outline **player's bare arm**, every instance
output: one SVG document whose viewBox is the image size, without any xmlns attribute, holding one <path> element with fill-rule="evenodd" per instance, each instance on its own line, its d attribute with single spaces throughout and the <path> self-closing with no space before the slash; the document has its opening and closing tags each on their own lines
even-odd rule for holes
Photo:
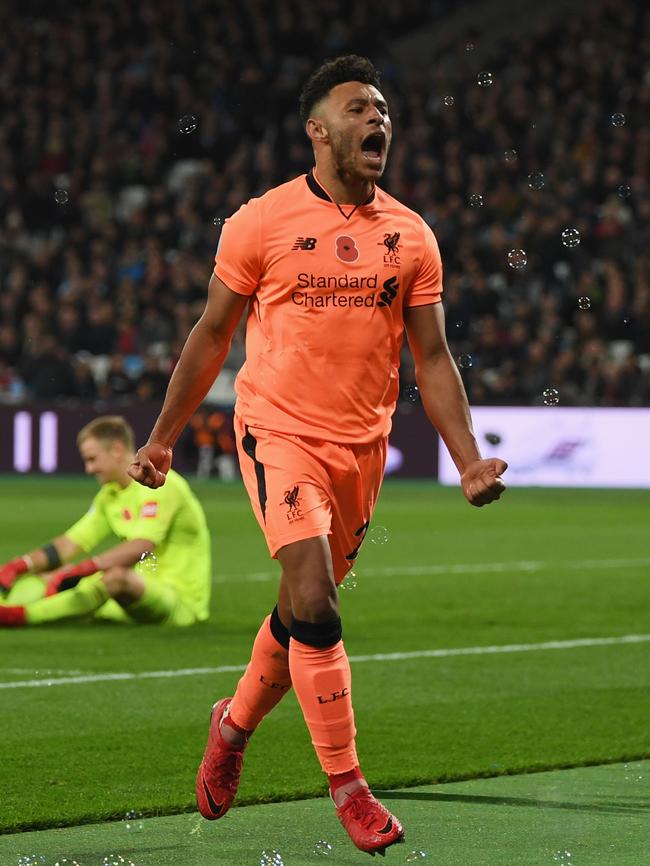
<svg viewBox="0 0 650 866">
<path fill-rule="evenodd" d="M 444 323 L 444 312 L 441 304 L 404 308 L 404 319 L 409 342 L 415 363 L 416 379 L 426 414 L 443 439 L 460 474 L 463 491 L 470 504 L 480 507 L 499 498 L 506 487 L 500 477 L 507 468 L 506 462 L 498 458 L 482 459 L 473 431 L 469 407 L 463 384 L 446 342 Z"/>
<path fill-rule="evenodd" d="M 74 559 L 82 551 L 77 545 L 64 535 L 55 538 L 41 547 L 32 550 L 4 564 L 0 564 L 0 588 L 9 589 L 17 578 L 26 573 L 37 574 L 50 572 L 61 565 Z"/>
<path fill-rule="evenodd" d="M 163 407 L 146 445 L 138 450 L 134 461 L 129 468 L 129 475 L 144 486 L 155 488 L 162 486 L 171 465 L 173 445 L 192 415 L 204 398 L 221 369 L 229 350 L 232 336 L 248 301 L 247 297 L 232 291 L 214 274 L 209 282 L 208 299 L 202 316 L 190 333 L 169 383 Z"/>
<path fill-rule="evenodd" d="M 156 545 L 150 540 L 142 538 L 143 539 L 135 539 L 123 542 L 108 550 L 100 554 L 94 558 L 98 570 L 104 571 L 115 566 L 131 566 L 135 564 L 145 555 L 153 551 Z"/>
</svg>

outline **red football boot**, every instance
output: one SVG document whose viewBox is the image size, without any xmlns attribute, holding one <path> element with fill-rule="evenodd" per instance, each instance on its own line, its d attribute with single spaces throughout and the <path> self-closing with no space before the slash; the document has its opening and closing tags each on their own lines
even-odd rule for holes
<svg viewBox="0 0 650 866">
<path fill-rule="evenodd" d="M 220 730 L 222 719 L 226 717 L 231 697 L 220 700 L 214 705 L 211 716 L 208 740 L 202 761 L 199 767 L 196 782 L 196 792 L 199 810 L 203 817 L 209 820 L 219 819 L 228 811 L 236 795 L 243 764 L 243 748 L 239 750 L 227 743 L 222 736 Z"/>
<path fill-rule="evenodd" d="M 383 856 L 388 846 L 404 841 L 404 832 L 401 823 L 372 794 L 368 788 L 364 787 L 348 795 L 345 801 L 336 811 L 338 817 L 353 842 L 360 850 L 369 853 L 373 856 L 377 853 Z"/>
<path fill-rule="evenodd" d="M 0 627 L 20 627 L 26 625 L 25 608 L 24 606 L 7 605 L 0 605 Z"/>
</svg>

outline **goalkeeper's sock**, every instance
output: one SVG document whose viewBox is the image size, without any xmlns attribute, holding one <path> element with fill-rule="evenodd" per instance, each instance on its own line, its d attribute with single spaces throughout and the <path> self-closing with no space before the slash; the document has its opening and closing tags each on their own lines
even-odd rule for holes
<svg viewBox="0 0 650 866">
<path fill-rule="evenodd" d="M 291 688 L 291 677 L 289 672 L 288 655 L 289 633 L 280 620 L 276 608 L 271 615 L 266 617 L 260 628 L 254 643 L 251 659 L 245 672 L 239 681 L 224 724 L 231 727 L 243 738 L 257 726 Z"/>
<path fill-rule="evenodd" d="M 94 575 L 82 579 L 76 587 L 36 601 L 29 604 L 25 607 L 26 625 L 37 625 L 63 619 L 77 618 L 93 613 L 111 597 L 100 575 Z"/>
</svg>

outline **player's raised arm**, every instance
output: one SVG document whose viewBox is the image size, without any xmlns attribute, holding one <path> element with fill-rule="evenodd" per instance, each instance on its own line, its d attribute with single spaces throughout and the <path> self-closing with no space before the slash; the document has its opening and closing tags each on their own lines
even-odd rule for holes
<svg viewBox="0 0 650 866">
<path fill-rule="evenodd" d="M 162 486 L 171 464 L 173 445 L 190 418 L 204 398 L 221 369 L 229 350 L 233 332 L 248 301 L 248 297 L 231 291 L 220 279 L 213 275 L 210 281 L 206 306 L 202 315 L 189 336 L 170 380 L 162 409 L 145 446 L 139 449 L 129 469 L 129 475 L 143 485 L 154 488 Z"/>
<path fill-rule="evenodd" d="M 499 498 L 505 487 L 500 475 L 507 469 L 507 463 L 499 458 L 482 459 L 473 431 L 469 407 L 463 383 L 449 351 L 445 336 L 443 309 L 441 303 L 404 308 L 404 318 L 409 342 L 415 363 L 416 378 L 425 410 L 429 419 L 442 437 L 459 472 L 463 491 L 469 503 L 479 507 Z"/>
</svg>

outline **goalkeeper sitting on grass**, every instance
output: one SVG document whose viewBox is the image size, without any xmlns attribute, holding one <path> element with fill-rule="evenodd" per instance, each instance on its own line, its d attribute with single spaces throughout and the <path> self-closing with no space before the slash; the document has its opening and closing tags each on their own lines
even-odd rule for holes
<svg viewBox="0 0 650 866">
<path fill-rule="evenodd" d="M 86 514 L 62 535 L 0 567 L 0 595 L 4 595 L 0 609 L 0 627 L 38 625 L 55 621 L 88 618 L 185 626 L 208 619 L 210 590 L 210 541 L 203 509 L 184 478 L 172 471 L 165 486 L 153 491 L 130 479 L 127 469 L 134 459 L 134 433 L 121 416 L 103 416 L 87 424 L 78 434 L 77 441 L 86 472 L 95 476 L 101 487 Z M 121 541 L 103 553 L 68 566 L 63 564 L 89 553 L 112 534 Z"/>
</svg>

